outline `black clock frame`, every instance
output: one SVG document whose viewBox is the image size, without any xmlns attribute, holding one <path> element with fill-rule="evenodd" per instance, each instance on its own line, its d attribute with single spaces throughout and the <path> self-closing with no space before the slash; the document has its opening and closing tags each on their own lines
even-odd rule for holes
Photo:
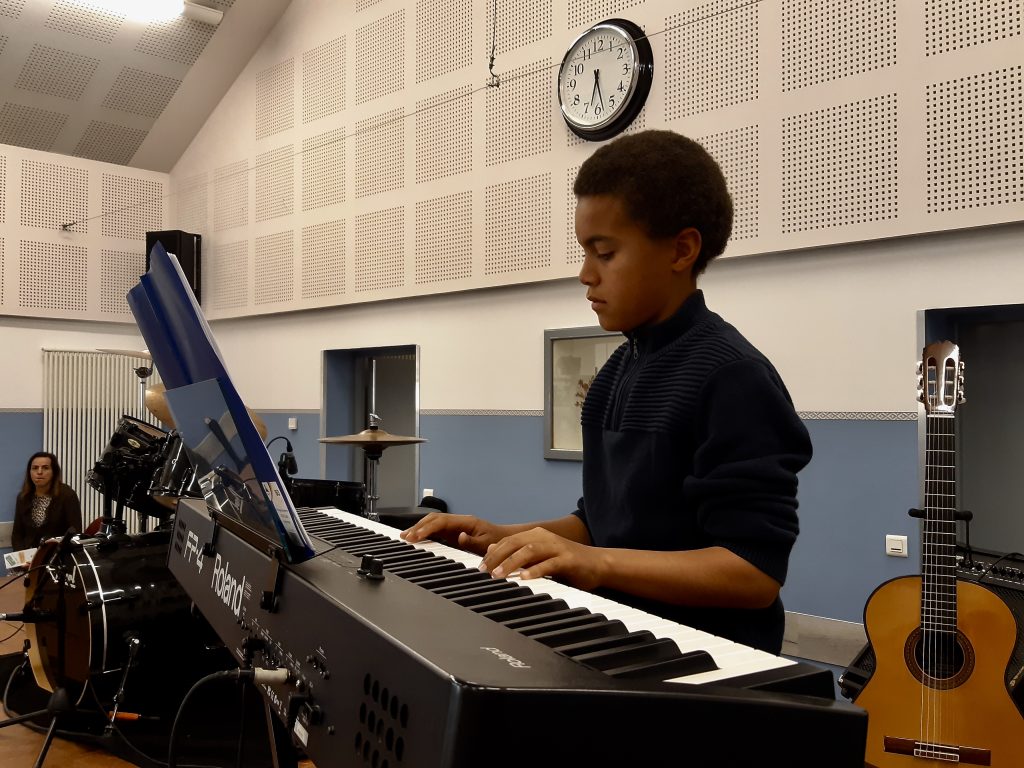
<svg viewBox="0 0 1024 768">
<path fill-rule="evenodd" d="M 590 141 L 601 141 L 614 137 L 632 123 L 642 109 L 649 94 L 653 78 L 653 51 L 645 33 L 639 25 L 626 19 L 613 18 L 596 23 L 578 36 L 570 45 L 559 67 L 556 82 L 556 89 L 560 112 L 568 128 L 580 138 Z M 563 108 L 561 81 L 561 76 L 568 61 L 579 41 L 598 27 L 605 25 L 615 26 L 630 36 L 636 48 L 635 80 L 633 89 L 626 104 L 610 122 L 597 128 L 591 128 L 575 125 L 569 118 Z"/>
</svg>

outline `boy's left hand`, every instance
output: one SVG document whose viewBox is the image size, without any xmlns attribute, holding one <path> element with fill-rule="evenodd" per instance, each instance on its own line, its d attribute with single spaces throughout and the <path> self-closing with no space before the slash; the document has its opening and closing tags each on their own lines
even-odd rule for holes
<svg viewBox="0 0 1024 768">
<path fill-rule="evenodd" d="M 480 569 L 489 572 L 496 578 L 502 578 L 519 571 L 519 578 L 525 580 L 550 576 L 577 588 L 590 591 L 599 587 L 603 581 L 604 561 L 601 549 L 574 542 L 540 527 L 511 535 L 490 546 L 480 565 Z"/>
</svg>

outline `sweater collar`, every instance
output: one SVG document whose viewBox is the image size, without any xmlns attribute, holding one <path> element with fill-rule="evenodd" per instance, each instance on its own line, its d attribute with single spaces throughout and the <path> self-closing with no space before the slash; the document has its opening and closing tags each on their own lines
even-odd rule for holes
<svg viewBox="0 0 1024 768">
<path fill-rule="evenodd" d="M 674 315 L 658 324 L 639 328 L 625 334 L 641 353 L 655 352 L 686 333 L 698 324 L 708 312 L 702 290 L 697 289 L 686 299 Z"/>
</svg>

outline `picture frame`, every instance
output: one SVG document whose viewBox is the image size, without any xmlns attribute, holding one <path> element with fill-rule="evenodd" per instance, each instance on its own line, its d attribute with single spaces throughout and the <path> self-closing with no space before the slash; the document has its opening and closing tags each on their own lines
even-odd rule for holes
<svg viewBox="0 0 1024 768">
<path fill-rule="evenodd" d="M 580 418 L 583 401 L 594 377 L 611 355 L 625 340 L 621 333 L 606 331 L 599 326 L 544 330 L 544 458 L 552 460 L 582 461 L 582 433 Z"/>
</svg>

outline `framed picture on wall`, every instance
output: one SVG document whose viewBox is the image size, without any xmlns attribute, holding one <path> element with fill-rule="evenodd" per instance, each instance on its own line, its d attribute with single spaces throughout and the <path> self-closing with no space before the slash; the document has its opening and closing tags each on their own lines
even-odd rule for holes
<svg viewBox="0 0 1024 768">
<path fill-rule="evenodd" d="M 547 330 L 544 333 L 545 439 L 544 457 L 548 459 L 582 461 L 582 433 L 580 419 L 583 402 L 595 375 L 616 348 L 623 343 L 624 338 L 619 332 L 608 332 L 598 326 Z"/>
</svg>

